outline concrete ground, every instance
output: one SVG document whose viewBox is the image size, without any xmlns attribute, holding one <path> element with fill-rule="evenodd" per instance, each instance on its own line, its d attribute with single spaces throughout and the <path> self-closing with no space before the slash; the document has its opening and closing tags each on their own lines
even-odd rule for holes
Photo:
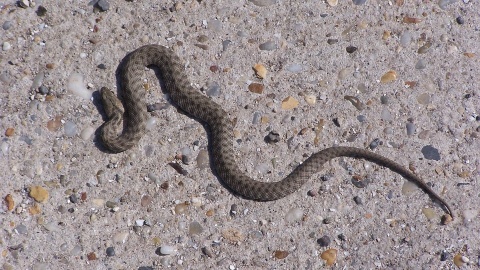
<svg viewBox="0 0 480 270">
<path fill-rule="evenodd" d="M 477 1 L 340 0 L 316 1 L 263 0 L 111 1 L 23 1 L 0 0 L 0 197 L 0 265 L 5 269 L 452 269 L 478 269 L 480 257 L 479 219 L 480 129 L 479 51 L 480 37 L 480 6 Z M 97 92 L 103 85 L 117 91 L 119 62 L 130 52 L 145 44 L 160 44 L 169 47 L 186 62 L 186 73 L 194 87 L 222 106 L 234 122 L 234 145 L 237 163 L 246 174 L 261 181 L 279 181 L 314 152 L 336 144 L 369 149 L 394 160 L 418 174 L 452 206 L 456 218 L 444 225 L 441 220 L 444 210 L 419 189 L 413 188 L 398 174 L 367 161 L 348 158 L 336 158 L 295 193 L 274 202 L 256 202 L 237 197 L 222 185 L 209 166 L 208 137 L 203 125 L 178 110 L 161 90 L 155 72 L 146 68 L 145 85 L 148 90 L 148 104 L 155 104 L 149 123 L 150 129 L 137 146 L 118 155 L 104 151 L 97 131 L 106 118 Z M 266 144 L 265 137 L 275 130 L 279 142 Z M 254 73 L 257 63 L 267 71 L 262 80 Z"/>
</svg>

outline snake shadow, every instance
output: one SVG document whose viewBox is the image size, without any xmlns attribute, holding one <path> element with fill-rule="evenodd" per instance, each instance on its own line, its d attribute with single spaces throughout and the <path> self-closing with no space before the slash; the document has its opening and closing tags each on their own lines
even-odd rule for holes
<svg viewBox="0 0 480 270">
<path fill-rule="evenodd" d="M 238 194 L 223 182 L 221 178 L 218 175 L 214 166 L 212 156 L 213 158 L 214 153 L 211 147 L 212 134 L 209 126 L 203 121 L 185 112 L 176 104 L 169 99 L 165 100 L 178 111 L 177 112 L 182 114 L 200 123 L 206 132 L 208 142 L 207 149 L 209 156 L 209 166 L 214 176 L 218 179 L 220 184 L 232 194 L 238 197 L 241 197 L 245 199 L 252 200 L 252 199 L 244 197 Z M 101 130 L 108 118 L 103 106 L 99 89 L 93 92 L 93 103 L 102 117 L 104 123 L 95 130 L 94 135 L 94 144 L 101 152 L 113 154 L 112 152 L 103 145 L 100 135 Z M 115 72 L 117 91 L 117 97 L 122 101 L 122 105 L 124 105 L 122 95 L 123 87 L 121 77 L 126 60 L 130 57 L 131 53 L 129 53 L 122 59 Z M 168 97 L 168 94 L 165 90 L 164 80 L 159 68 L 153 65 L 147 67 L 154 72 L 160 84 L 160 91 Z"/>
</svg>

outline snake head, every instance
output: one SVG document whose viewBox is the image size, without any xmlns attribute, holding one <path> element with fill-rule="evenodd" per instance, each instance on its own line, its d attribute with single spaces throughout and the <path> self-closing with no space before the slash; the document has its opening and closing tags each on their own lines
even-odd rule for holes
<svg viewBox="0 0 480 270">
<path fill-rule="evenodd" d="M 100 91 L 103 106 L 108 118 L 110 119 L 119 114 L 120 116 L 124 114 L 124 110 L 123 106 L 121 102 L 115 95 L 111 90 L 106 87 L 102 87 Z"/>
</svg>

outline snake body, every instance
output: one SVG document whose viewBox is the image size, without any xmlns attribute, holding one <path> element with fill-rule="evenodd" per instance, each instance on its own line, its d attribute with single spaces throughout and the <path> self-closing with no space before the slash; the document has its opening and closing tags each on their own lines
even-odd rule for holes
<svg viewBox="0 0 480 270">
<path fill-rule="evenodd" d="M 136 145 L 145 133 L 148 116 L 146 108 L 145 92 L 141 78 L 146 66 L 154 65 L 159 68 L 161 79 L 170 98 L 177 106 L 190 115 L 206 123 L 210 130 L 210 141 L 211 155 L 213 166 L 219 178 L 234 192 L 246 198 L 261 201 L 268 201 L 280 199 L 298 190 L 314 174 L 321 170 L 324 163 L 338 157 L 362 158 L 388 168 L 415 183 L 435 200 L 441 203 L 453 218 L 451 209 L 447 202 L 437 194 L 419 177 L 392 160 L 364 149 L 359 148 L 338 146 L 324 149 L 312 155 L 282 180 L 277 182 L 260 182 L 253 179 L 240 170 L 234 159 L 233 138 L 233 126 L 225 111 L 216 103 L 192 87 L 185 74 L 184 66 L 180 58 L 168 48 L 157 45 L 147 45 L 137 49 L 126 57 L 120 75 L 122 88 L 121 95 L 124 106 L 108 88 L 101 88 L 101 95 L 107 116 L 110 120 L 106 122 L 101 130 L 100 136 L 105 146 L 112 152 L 122 152 Z M 123 130 L 119 135 L 119 130 L 122 126 L 123 120 Z"/>
</svg>

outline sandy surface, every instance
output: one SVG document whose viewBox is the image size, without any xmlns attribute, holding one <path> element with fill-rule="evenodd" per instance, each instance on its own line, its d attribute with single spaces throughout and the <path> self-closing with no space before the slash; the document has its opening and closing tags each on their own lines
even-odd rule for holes
<svg viewBox="0 0 480 270">
<path fill-rule="evenodd" d="M 439 1 L 368 1 L 360 6 L 344 0 L 335 6 L 323 1 L 256 0 L 252 1 L 109 1 L 109 9 L 102 12 L 83 1 L 35 1 L 36 6 L 23 8 L 9 0 L 0 1 L 0 172 L 0 197 L 0 265 L 5 269 L 317 269 L 327 265 L 320 255 L 330 248 L 337 251 L 333 269 L 454 269 L 454 256 L 470 259 L 461 269 L 476 269 L 480 254 L 479 193 L 477 186 L 480 172 L 480 110 L 479 71 L 480 7 L 477 1 L 459 1 L 440 7 Z M 263 203 L 238 198 L 224 187 L 208 165 L 208 137 L 202 125 L 173 107 L 161 90 L 154 72 L 146 69 L 145 82 L 149 89 L 148 104 L 157 104 L 150 123 L 152 127 L 137 147 L 120 154 L 106 153 L 95 133 L 105 119 L 97 91 L 104 85 L 116 91 L 118 65 L 128 52 L 148 43 L 170 46 L 186 62 L 186 72 L 194 87 L 206 93 L 229 113 L 234 123 L 236 159 L 245 173 L 262 181 L 278 181 L 311 154 L 333 144 L 365 148 L 378 143 L 373 151 L 391 158 L 415 171 L 452 205 L 457 219 L 444 226 L 440 221 L 444 211 L 423 192 L 404 185 L 403 177 L 367 161 L 344 158 L 334 160 L 297 192 L 281 200 Z M 87 100 L 69 90 L 68 80 L 80 75 L 87 90 Z M 269 71 L 263 80 L 256 77 L 252 67 L 260 63 Z M 272 130 L 279 133 L 280 141 L 269 145 L 263 140 Z M 300 102 L 291 109 L 281 108 L 288 96 Z M 251 82 L 264 85 L 262 94 L 249 91 Z M 357 109 L 345 96 L 355 96 L 363 105 Z M 189 173 L 182 175 L 168 163 L 177 163 Z M 439 156 L 430 158 L 421 150 L 428 148 Z M 394 81 L 380 82 L 387 72 Z M 352 184 L 352 178 L 360 179 L 364 187 Z M 270 41 L 272 51 L 262 49 Z"/>
</svg>

